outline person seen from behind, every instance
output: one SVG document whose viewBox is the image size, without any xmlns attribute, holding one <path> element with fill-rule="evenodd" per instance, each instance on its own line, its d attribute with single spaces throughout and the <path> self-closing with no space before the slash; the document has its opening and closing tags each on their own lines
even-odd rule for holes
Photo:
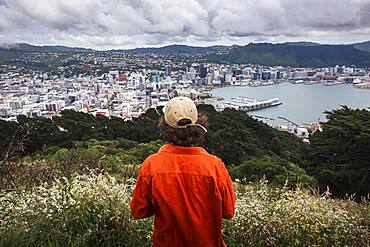
<svg viewBox="0 0 370 247">
<path fill-rule="evenodd" d="M 149 156 L 143 163 L 140 169 L 137 182 L 130 205 L 133 218 L 140 219 L 155 216 L 153 239 L 153 247 L 160 246 L 188 247 L 195 246 L 208 247 L 226 246 L 222 238 L 222 219 L 231 219 L 234 214 L 236 197 L 230 177 L 222 161 L 199 146 L 203 140 L 206 133 L 207 118 L 203 115 L 198 116 L 196 105 L 189 97 L 175 97 L 168 102 L 164 108 L 164 116 L 160 119 L 159 127 L 161 136 L 168 144 L 163 145 L 156 154 Z"/>
</svg>

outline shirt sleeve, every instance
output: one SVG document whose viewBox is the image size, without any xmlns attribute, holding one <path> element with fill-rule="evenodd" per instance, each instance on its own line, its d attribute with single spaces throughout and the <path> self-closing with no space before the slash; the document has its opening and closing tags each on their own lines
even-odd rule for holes
<svg viewBox="0 0 370 247">
<path fill-rule="evenodd" d="M 152 203 L 152 199 L 151 190 L 148 177 L 144 177 L 143 175 L 139 173 L 138 179 L 135 187 L 130 205 L 131 212 L 132 216 L 136 219 L 141 219 L 150 217 L 155 214 L 154 213 L 154 208 Z"/>
<path fill-rule="evenodd" d="M 236 196 L 231 179 L 226 169 L 225 167 L 226 179 L 223 190 L 222 197 L 222 218 L 226 219 L 230 219 L 234 216 L 235 210 Z"/>
</svg>

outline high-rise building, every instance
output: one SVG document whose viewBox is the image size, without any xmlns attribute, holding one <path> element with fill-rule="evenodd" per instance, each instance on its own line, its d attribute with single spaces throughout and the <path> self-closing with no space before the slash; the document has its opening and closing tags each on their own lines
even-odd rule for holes
<svg viewBox="0 0 370 247">
<path fill-rule="evenodd" d="M 165 73 L 166 75 L 167 76 L 171 76 L 172 70 L 171 66 L 166 66 L 165 70 L 166 69 Z"/>
<path fill-rule="evenodd" d="M 230 84 L 232 80 L 232 75 L 229 73 L 225 73 L 224 76 L 224 82 L 228 84 Z"/>
<path fill-rule="evenodd" d="M 160 79 L 159 75 L 153 75 L 152 77 L 151 75 L 150 82 L 159 82 L 160 80 Z"/>
<path fill-rule="evenodd" d="M 287 79 L 288 77 L 288 79 L 292 77 L 292 69 L 289 65 L 286 69 Z"/>
<path fill-rule="evenodd" d="M 254 80 L 258 80 L 260 78 L 260 74 L 257 72 L 253 72 L 251 76 L 251 79 Z"/>
<path fill-rule="evenodd" d="M 271 72 L 269 71 L 265 71 L 263 73 L 262 71 L 261 79 L 263 80 L 267 80 L 265 81 L 270 80 L 271 76 Z"/>
<path fill-rule="evenodd" d="M 207 76 L 207 67 L 202 66 L 201 68 L 200 66 L 200 78 L 206 78 Z"/>
</svg>

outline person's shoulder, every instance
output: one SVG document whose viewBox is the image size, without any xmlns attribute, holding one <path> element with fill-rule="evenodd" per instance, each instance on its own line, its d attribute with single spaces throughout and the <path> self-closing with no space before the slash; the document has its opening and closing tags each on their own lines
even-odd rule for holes
<svg viewBox="0 0 370 247">
<path fill-rule="evenodd" d="M 140 167 L 140 173 L 143 175 L 151 175 L 152 171 L 152 165 L 155 161 L 157 159 L 158 153 L 154 153 L 154 154 L 148 156 L 142 163 Z"/>
<path fill-rule="evenodd" d="M 214 155 L 207 153 L 205 156 L 211 161 L 212 161 L 213 164 L 215 164 L 215 166 L 219 167 L 223 168 L 221 167 L 225 167 L 225 165 L 222 160 L 218 157 Z"/>
<path fill-rule="evenodd" d="M 222 180 L 224 180 L 228 178 L 229 176 L 228 172 L 226 168 L 226 166 L 222 160 L 218 157 L 214 155 L 208 154 L 210 160 L 211 160 L 215 170 L 218 178 Z"/>
</svg>

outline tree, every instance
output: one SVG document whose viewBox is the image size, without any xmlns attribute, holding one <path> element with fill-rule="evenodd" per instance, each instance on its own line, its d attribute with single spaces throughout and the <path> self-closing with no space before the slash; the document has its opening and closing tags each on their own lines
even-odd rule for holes
<svg viewBox="0 0 370 247">
<path fill-rule="evenodd" d="M 286 183 L 290 186 L 294 186 L 300 184 L 310 187 L 316 187 L 317 183 L 316 179 L 306 174 L 306 172 L 295 164 L 288 161 L 275 156 L 264 155 L 257 157 L 253 157 L 248 160 L 244 162 L 239 166 L 234 167 L 230 169 L 230 175 L 235 178 L 248 182 L 250 181 L 257 182 L 263 178 L 265 178 L 271 183 L 277 185 L 283 185 Z"/>
<path fill-rule="evenodd" d="M 323 132 L 316 132 L 310 139 L 312 152 L 311 161 L 311 166 L 307 169 L 318 179 L 323 190 L 328 185 L 336 196 L 342 196 L 349 194 L 366 195 L 369 191 L 370 182 L 369 178 L 370 162 L 370 111 L 366 110 L 354 110 L 344 106 L 339 109 L 327 113 L 328 122 L 323 124 Z"/>
</svg>

